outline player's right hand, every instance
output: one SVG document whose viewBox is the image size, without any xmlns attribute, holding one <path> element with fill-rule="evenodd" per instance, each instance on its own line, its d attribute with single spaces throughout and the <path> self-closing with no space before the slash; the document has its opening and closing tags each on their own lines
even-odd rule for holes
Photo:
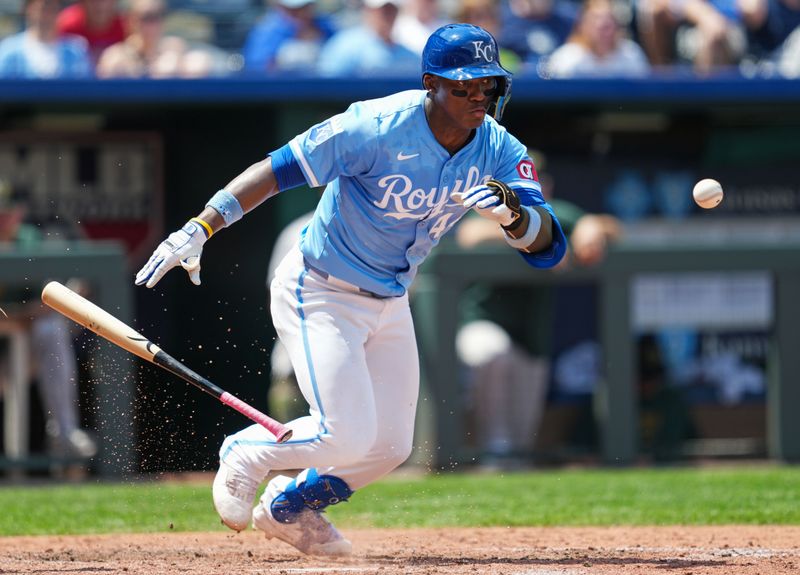
<svg viewBox="0 0 800 575">
<path fill-rule="evenodd" d="M 200 262 L 203 246 L 207 239 L 205 232 L 198 223 L 189 221 L 179 230 L 171 234 L 159 245 L 143 268 L 138 272 L 135 278 L 135 285 L 145 284 L 147 288 L 151 288 L 157 284 L 167 271 L 180 264 L 187 272 L 193 284 L 200 285 Z"/>
</svg>

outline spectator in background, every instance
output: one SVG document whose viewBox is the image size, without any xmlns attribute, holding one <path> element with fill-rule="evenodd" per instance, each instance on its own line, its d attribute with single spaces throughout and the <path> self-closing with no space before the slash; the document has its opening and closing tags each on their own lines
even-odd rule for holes
<svg viewBox="0 0 800 575">
<path fill-rule="evenodd" d="M 611 0 L 585 0 L 575 29 L 566 42 L 553 53 L 548 60 L 546 68 L 549 75 L 556 78 L 565 78 L 583 76 L 627 76 L 645 76 L 649 71 L 649 64 L 646 55 L 638 44 L 626 37 L 623 29 L 615 14 Z"/>
<path fill-rule="evenodd" d="M 11 285 L 0 286 L 0 298 L 3 302 L 4 313 L 12 320 L 25 324 L 29 328 L 31 349 L 36 368 L 36 378 L 46 417 L 47 448 L 51 456 L 66 460 L 85 460 L 97 454 L 97 446 L 95 440 L 79 426 L 78 371 L 70 322 L 62 315 L 42 305 L 36 292 L 31 292 L 29 287 L 16 288 Z M 0 250 L 11 250 L 34 247 L 44 241 L 42 232 L 35 226 L 25 223 L 26 209 L 23 204 L 10 201 L 6 193 L 8 187 L 1 187 L 0 192 Z M 85 290 L 79 282 L 71 280 L 69 286 L 85 295 Z M 27 4 L 43 3 L 49 0 L 29 0 Z"/>
<path fill-rule="evenodd" d="M 784 43 L 778 63 L 778 69 L 781 74 L 788 78 L 796 79 L 800 78 L 800 26 L 795 30 Z"/>
<path fill-rule="evenodd" d="M 500 38 L 500 8 L 497 0 L 462 0 L 455 16 L 457 21 L 476 25 L 486 30 L 496 38 Z M 500 47 L 500 61 L 502 66 L 513 73 L 517 73 L 521 65 L 521 61 L 518 55 L 509 49 Z"/>
<path fill-rule="evenodd" d="M 9 37 L 0 42 L 0 77 L 9 78 L 77 78 L 91 76 L 92 70 L 85 40 L 81 38 L 73 36 L 59 38 L 56 26 L 56 21 L 61 5 L 60 0 L 25 0 L 24 7 L 25 30 Z"/>
<path fill-rule="evenodd" d="M 708 74 L 719 68 L 737 64 L 745 50 L 746 42 L 735 0 L 636 0 L 638 35 L 652 66 L 672 65 L 681 59 L 691 61 L 697 73 Z"/>
<path fill-rule="evenodd" d="M 249 33 L 243 51 L 246 71 L 294 70 L 303 71 L 315 71 L 322 45 L 334 34 L 334 25 L 328 17 L 317 14 L 315 0 L 278 0 L 277 4 L 265 14 Z"/>
<path fill-rule="evenodd" d="M 570 0 L 509 0 L 508 4 L 504 5 L 501 15 L 502 26 L 498 41 L 501 47 L 511 50 L 521 58 L 526 69 L 534 72 L 538 71 L 540 61 L 564 43 L 570 34 L 577 19 L 577 10 Z"/>
<path fill-rule="evenodd" d="M 392 40 L 392 32 L 399 10 L 398 0 L 364 0 L 361 25 L 343 30 L 334 35 L 325 45 L 320 56 L 319 70 L 323 75 L 334 76 L 362 75 L 379 73 L 390 74 L 419 73 L 419 56 Z"/>
<path fill-rule="evenodd" d="M 420 56 L 428 39 L 433 32 L 447 23 L 442 17 L 442 10 L 438 0 L 406 0 L 401 7 L 393 29 L 393 40 Z"/>
<path fill-rule="evenodd" d="M 800 29 L 800 0 L 737 0 L 743 22 L 747 30 L 748 55 L 757 61 L 777 62 L 781 57 L 786 58 L 783 54 L 788 39 L 795 29 Z"/>
<path fill-rule="evenodd" d="M 92 64 L 96 64 L 102 52 L 108 47 L 125 39 L 126 33 L 123 19 L 118 11 L 117 0 L 81 0 L 65 8 L 58 16 L 57 27 L 60 36 L 75 35 L 83 37 L 88 43 Z"/>
<path fill-rule="evenodd" d="M 130 78 L 203 77 L 211 74 L 214 66 L 211 54 L 200 50 L 191 50 L 184 40 L 175 36 L 164 36 L 163 24 L 166 8 L 163 0 L 132 0 L 128 14 L 129 36 L 123 41 L 113 45 L 104 51 L 97 65 L 97 75 L 101 78 L 123 77 Z"/>
<path fill-rule="evenodd" d="M 554 290 L 549 286 L 523 286 L 512 284 L 487 283 L 471 286 L 462 297 L 462 311 L 466 321 L 457 333 L 456 348 L 460 360 L 468 369 L 467 402 L 474 415 L 477 443 L 481 466 L 511 468 L 526 464 L 531 457 L 544 409 L 550 380 L 550 357 L 552 353 Z M 604 259 L 609 244 L 621 236 L 621 225 L 615 217 L 602 214 L 588 214 L 572 203 L 552 198 L 553 178 L 541 171 L 539 178 L 543 195 L 555 210 L 570 243 L 569 258 L 559 265 L 593 266 Z M 466 250 L 489 244 L 502 245 L 503 239 L 496 226 L 483 224 L 483 219 L 469 214 L 459 224 L 455 231 L 457 244 Z M 542 167 L 544 160 L 541 154 L 530 153 L 536 160 L 537 166 Z"/>
</svg>

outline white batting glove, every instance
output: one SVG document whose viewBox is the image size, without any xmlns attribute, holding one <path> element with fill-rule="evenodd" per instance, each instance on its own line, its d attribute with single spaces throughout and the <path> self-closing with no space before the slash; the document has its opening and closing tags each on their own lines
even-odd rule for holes
<svg viewBox="0 0 800 575">
<path fill-rule="evenodd" d="M 157 284 L 167 271 L 179 265 L 187 271 L 193 284 L 200 285 L 200 262 L 203 246 L 207 239 L 205 232 L 198 223 L 189 221 L 179 230 L 169 235 L 156 249 L 146 264 L 137 274 L 135 278 L 135 285 L 145 284 L 147 288 L 151 288 Z"/>
<path fill-rule="evenodd" d="M 503 226 L 509 226 L 519 217 L 519 213 L 515 212 L 507 205 L 503 202 L 494 189 L 484 184 L 480 184 L 466 190 L 463 193 L 455 192 L 451 194 L 450 198 L 468 209 L 474 209 L 477 213 L 486 218 L 497 222 Z"/>
</svg>

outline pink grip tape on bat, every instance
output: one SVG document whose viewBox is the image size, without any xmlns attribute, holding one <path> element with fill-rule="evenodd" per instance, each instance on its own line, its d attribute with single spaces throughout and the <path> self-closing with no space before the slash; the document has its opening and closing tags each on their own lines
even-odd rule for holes
<svg viewBox="0 0 800 575">
<path fill-rule="evenodd" d="M 221 402 L 236 410 L 267 429 L 275 436 L 278 443 L 283 443 L 290 439 L 292 435 L 292 430 L 286 426 L 269 417 L 245 402 L 227 392 L 223 392 L 219 398 Z"/>
</svg>

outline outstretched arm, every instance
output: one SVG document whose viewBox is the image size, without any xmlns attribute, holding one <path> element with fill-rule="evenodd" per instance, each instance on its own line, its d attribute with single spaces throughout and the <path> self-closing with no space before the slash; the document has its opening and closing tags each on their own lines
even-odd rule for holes
<svg viewBox="0 0 800 575">
<path fill-rule="evenodd" d="M 200 260 L 205 242 L 215 233 L 224 227 L 231 225 L 243 216 L 279 191 L 276 178 L 272 168 L 271 156 L 266 159 L 251 165 L 211 198 L 199 215 L 188 221 L 181 229 L 174 232 L 158 246 L 146 264 L 136 275 L 135 284 L 152 288 L 171 269 L 179 265 L 187 271 L 192 282 L 196 285 L 200 285 Z"/>
<path fill-rule="evenodd" d="M 552 218 L 548 211 L 538 206 L 529 206 L 520 208 L 520 216 L 518 225 L 512 229 L 505 226 L 502 226 L 507 236 L 516 240 L 522 240 L 526 245 L 516 248 L 527 253 L 535 253 L 543 250 L 550 246 L 553 238 L 552 233 Z M 528 245 L 527 240 L 532 238 L 532 240 Z M 538 214 L 538 222 L 535 221 Z"/>
<path fill-rule="evenodd" d="M 500 224 L 508 243 L 517 249 L 526 253 L 536 253 L 549 247 L 553 240 L 551 215 L 545 208 L 538 206 L 521 206 L 517 193 L 504 183 L 497 180 L 490 180 L 485 184 L 473 187 L 461 194 L 452 194 L 453 199 L 462 203 L 464 207 L 473 209 L 482 216 Z"/>
<path fill-rule="evenodd" d="M 251 165 L 225 186 L 224 190 L 228 192 L 238 201 L 243 213 L 247 213 L 271 197 L 278 193 L 277 181 L 272 170 L 272 163 L 271 156 Z M 207 205 L 197 217 L 208 223 L 214 233 L 227 225 L 222 214 L 214 208 Z"/>
</svg>

